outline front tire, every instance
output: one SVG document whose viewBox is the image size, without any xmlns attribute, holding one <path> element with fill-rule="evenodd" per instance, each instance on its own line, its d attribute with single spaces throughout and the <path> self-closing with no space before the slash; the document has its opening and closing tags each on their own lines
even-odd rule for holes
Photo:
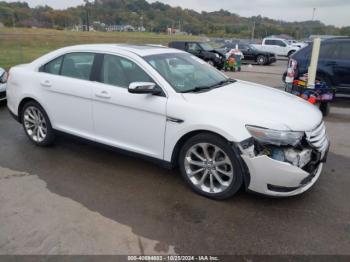
<svg viewBox="0 0 350 262">
<path fill-rule="evenodd" d="M 257 63 L 260 65 L 265 65 L 267 62 L 267 60 L 265 56 L 261 55 L 260 54 L 257 58 Z"/>
<path fill-rule="evenodd" d="M 212 66 L 215 67 L 214 64 L 214 62 L 210 60 L 208 60 L 207 63 Z"/>
<path fill-rule="evenodd" d="M 22 124 L 26 134 L 28 137 L 35 145 L 44 147 L 45 146 L 49 146 L 53 144 L 55 138 L 55 134 L 50 121 L 44 109 L 35 101 L 32 101 L 25 104 L 21 113 L 22 119 Z"/>
<path fill-rule="evenodd" d="M 226 199 L 232 196 L 241 188 L 243 181 L 243 177 L 239 160 L 232 147 L 226 140 L 216 135 L 208 133 L 202 133 L 191 138 L 185 143 L 180 152 L 179 159 L 179 164 L 182 176 L 188 185 L 196 192 L 201 195 L 214 199 Z"/>
</svg>

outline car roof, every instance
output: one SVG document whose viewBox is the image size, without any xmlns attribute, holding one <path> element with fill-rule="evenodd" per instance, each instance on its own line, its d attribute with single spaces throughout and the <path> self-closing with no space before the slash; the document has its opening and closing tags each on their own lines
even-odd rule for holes
<svg viewBox="0 0 350 262">
<path fill-rule="evenodd" d="M 81 45 L 71 46 L 63 48 L 66 51 L 86 51 L 105 52 L 126 51 L 137 55 L 142 57 L 150 55 L 162 54 L 167 53 L 183 53 L 183 51 L 176 49 L 174 49 L 159 45 L 140 45 L 120 44 L 84 44 L 86 45 Z"/>
</svg>

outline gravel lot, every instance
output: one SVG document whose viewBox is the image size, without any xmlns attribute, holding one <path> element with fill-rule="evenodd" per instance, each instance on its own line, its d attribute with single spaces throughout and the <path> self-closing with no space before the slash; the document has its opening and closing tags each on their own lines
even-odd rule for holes
<svg viewBox="0 0 350 262">
<path fill-rule="evenodd" d="M 0 106 L 0 254 L 205 254 L 209 255 L 250 254 L 350 254 L 350 137 L 350 100 L 338 99 L 333 105 L 330 116 L 325 119 L 332 144 L 328 160 L 321 178 L 311 190 L 300 196 L 284 199 L 273 199 L 242 192 L 228 201 L 213 201 L 196 195 L 187 188 L 176 170 L 167 170 L 148 162 L 116 153 L 107 149 L 70 138 L 60 137 L 54 147 L 45 149 L 36 147 L 30 143 L 20 125 L 11 118 L 4 105 Z M 235 78 L 257 82 L 275 87 L 282 87 L 281 75 L 285 68 L 286 61 L 280 61 L 275 65 L 264 67 L 243 67 L 243 73 L 228 73 Z"/>
</svg>

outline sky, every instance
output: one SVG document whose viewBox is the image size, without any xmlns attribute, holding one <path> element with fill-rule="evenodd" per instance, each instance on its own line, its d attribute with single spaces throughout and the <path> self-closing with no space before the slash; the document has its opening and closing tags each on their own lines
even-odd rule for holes
<svg viewBox="0 0 350 262">
<path fill-rule="evenodd" d="M 260 15 L 275 19 L 289 21 L 303 21 L 312 19 L 313 12 L 313 8 L 316 8 L 315 13 L 315 20 L 319 20 L 326 24 L 338 26 L 350 26 L 350 17 L 349 13 L 350 9 L 350 0 L 158 0 L 159 1 L 174 6 L 178 6 L 185 8 L 193 9 L 197 11 L 216 11 L 220 9 L 224 9 L 245 17 L 255 16 Z M 83 0 L 20 0 L 23 1 L 28 2 L 31 7 L 38 5 L 48 5 L 54 8 L 63 9 L 67 7 L 75 6 L 83 3 Z M 157 0 L 146 0 L 149 2 L 156 2 Z M 12 2 L 17 0 L 7 0 L 7 2 Z"/>
</svg>

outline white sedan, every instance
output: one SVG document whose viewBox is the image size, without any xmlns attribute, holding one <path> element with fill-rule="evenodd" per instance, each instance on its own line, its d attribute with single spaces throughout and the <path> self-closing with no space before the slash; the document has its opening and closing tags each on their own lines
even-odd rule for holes
<svg viewBox="0 0 350 262">
<path fill-rule="evenodd" d="M 16 66 L 11 69 L 7 89 L 9 111 L 22 124 L 29 139 L 38 146 L 48 146 L 54 142 L 56 130 L 157 160 L 169 167 L 178 166 L 184 179 L 193 190 L 205 196 L 216 199 L 224 199 L 232 196 L 242 187 L 250 191 L 273 196 L 289 196 L 299 194 L 310 188 L 320 176 L 327 154 L 329 143 L 320 111 L 309 103 L 295 96 L 271 88 L 248 82 L 232 80 L 193 55 L 174 49 L 158 47 L 108 44 L 110 45 L 83 45 L 64 48 L 48 54 L 28 64 Z"/>
</svg>

